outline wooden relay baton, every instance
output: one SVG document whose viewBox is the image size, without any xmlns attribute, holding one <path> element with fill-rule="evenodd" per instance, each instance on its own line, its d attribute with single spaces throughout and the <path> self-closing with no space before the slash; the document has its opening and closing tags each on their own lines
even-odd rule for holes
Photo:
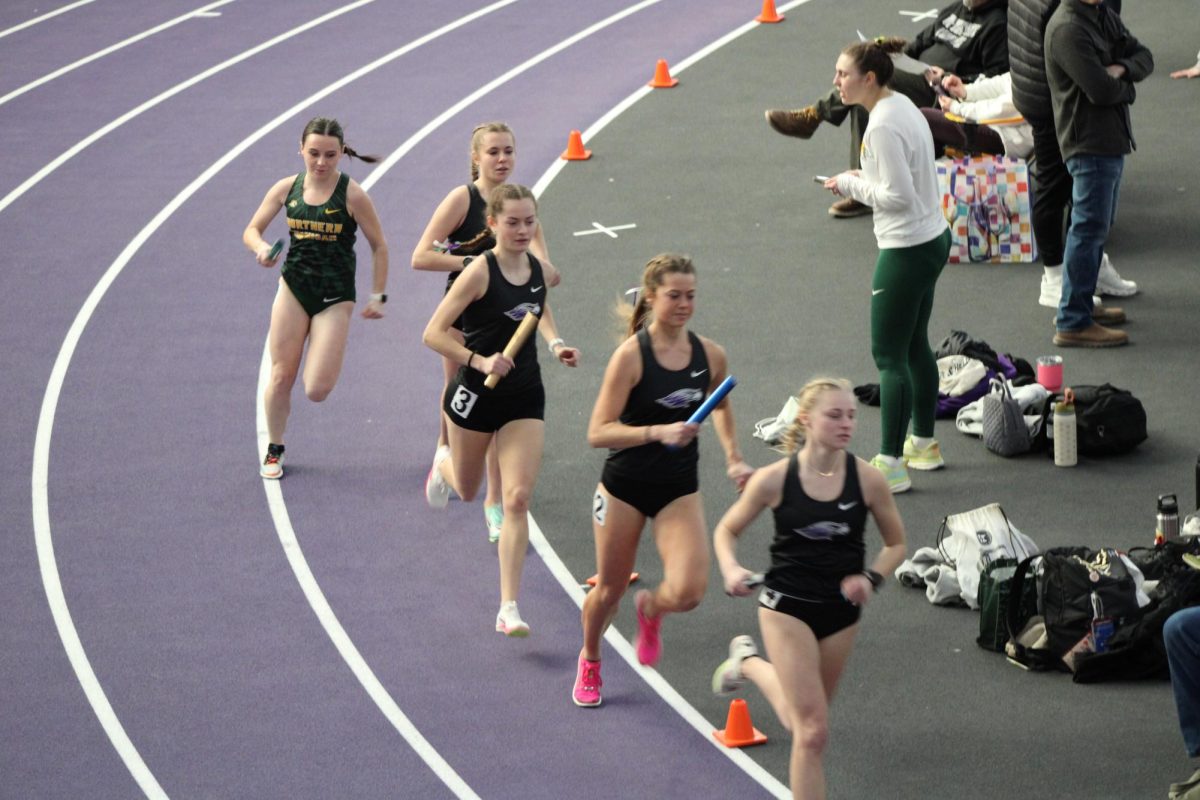
<svg viewBox="0 0 1200 800">
<path fill-rule="evenodd" d="M 539 321 L 539 317 L 531 312 L 527 312 L 502 352 L 508 359 L 515 359 L 517 354 L 534 331 Z M 489 389 L 495 388 L 501 376 L 493 373 L 485 379 L 484 386 Z"/>
</svg>

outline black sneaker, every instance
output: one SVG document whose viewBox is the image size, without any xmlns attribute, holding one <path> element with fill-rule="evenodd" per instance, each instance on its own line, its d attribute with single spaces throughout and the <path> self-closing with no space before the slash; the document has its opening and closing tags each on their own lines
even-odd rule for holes
<svg viewBox="0 0 1200 800">
<path fill-rule="evenodd" d="M 267 452 L 260 470 L 260 476 L 266 479 L 277 480 L 281 478 L 283 473 L 282 463 L 285 448 L 283 444 L 268 444 Z"/>
</svg>

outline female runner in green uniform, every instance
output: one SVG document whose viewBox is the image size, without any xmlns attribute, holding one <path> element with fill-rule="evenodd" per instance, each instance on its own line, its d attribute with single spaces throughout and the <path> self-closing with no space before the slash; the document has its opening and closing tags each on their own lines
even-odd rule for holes
<svg viewBox="0 0 1200 800">
<path fill-rule="evenodd" d="M 337 169 L 342 154 L 373 164 L 375 157 L 361 156 L 345 145 L 343 131 L 337 120 L 317 117 L 310 121 L 303 130 L 300 152 L 306 171 L 278 181 L 268 192 L 244 232 L 243 241 L 263 267 L 271 268 L 279 261 L 262 235 L 281 208 L 285 207 L 291 239 L 271 314 L 269 337 L 271 375 L 263 399 L 270 443 L 259 473 L 266 479 L 279 479 L 283 474 L 284 433 L 291 406 L 290 396 L 307 342 L 308 352 L 303 375 L 306 396 L 314 402 L 322 402 L 334 389 L 342 364 L 355 295 L 355 233 L 360 227 L 372 250 L 372 294 L 361 315 L 368 319 L 382 318 L 388 269 L 388 249 L 373 202 L 359 184 Z"/>
</svg>

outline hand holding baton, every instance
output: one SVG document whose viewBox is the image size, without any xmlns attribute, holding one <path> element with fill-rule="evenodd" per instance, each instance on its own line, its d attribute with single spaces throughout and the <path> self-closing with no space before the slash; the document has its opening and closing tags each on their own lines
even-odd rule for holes
<svg viewBox="0 0 1200 800">
<path fill-rule="evenodd" d="M 737 383 L 735 376 L 729 375 L 718 386 L 692 415 L 687 419 L 687 424 L 701 424 L 732 389 Z M 678 449 L 668 444 L 666 449 L 673 450 Z"/>
<path fill-rule="evenodd" d="M 510 360 L 515 358 L 518 353 L 535 329 L 539 321 L 539 317 L 531 312 L 527 312 L 507 344 L 503 351 L 503 355 Z M 500 379 L 500 375 L 493 373 L 485 378 L 484 386 L 490 389 L 495 388 Z"/>
</svg>

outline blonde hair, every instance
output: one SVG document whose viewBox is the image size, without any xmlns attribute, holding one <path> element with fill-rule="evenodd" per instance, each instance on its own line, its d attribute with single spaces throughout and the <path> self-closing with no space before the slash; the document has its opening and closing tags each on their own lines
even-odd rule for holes
<svg viewBox="0 0 1200 800">
<path fill-rule="evenodd" d="M 494 188 L 490 194 L 487 206 L 487 215 L 493 219 L 498 219 L 503 210 L 505 201 L 528 199 L 532 201 L 536 212 L 538 207 L 536 198 L 531 190 L 524 185 L 504 183 Z"/>
<path fill-rule="evenodd" d="M 514 150 L 516 145 L 515 135 L 509 126 L 504 122 L 494 121 L 477 125 L 472 132 L 470 151 L 471 156 L 470 163 L 470 173 L 472 182 L 479 178 L 479 169 L 474 157 L 478 155 L 482 147 L 484 136 L 490 133 L 507 133 L 513 140 Z"/>
<path fill-rule="evenodd" d="M 809 415 L 820 397 L 827 391 L 844 391 L 853 394 L 853 388 L 850 382 L 844 378 L 818 377 L 807 382 L 796 395 L 797 407 L 796 416 L 784 434 L 783 441 L 786 453 L 793 454 L 802 448 L 806 439 L 806 432 L 800 417 Z"/>
<path fill-rule="evenodd" d="M 662 253 L 650 259 L 644 268 L 641 287 L 638 292 L 636 301 L 632 306 L 620 301 L 615 313 L 626 337 L 631 336 L 647 324 L 650 311 L 648 296 L 659 288 L 669 274 L 695 275 L 695 269 L 690 256 L 672 253 Z"/>
</svg>

